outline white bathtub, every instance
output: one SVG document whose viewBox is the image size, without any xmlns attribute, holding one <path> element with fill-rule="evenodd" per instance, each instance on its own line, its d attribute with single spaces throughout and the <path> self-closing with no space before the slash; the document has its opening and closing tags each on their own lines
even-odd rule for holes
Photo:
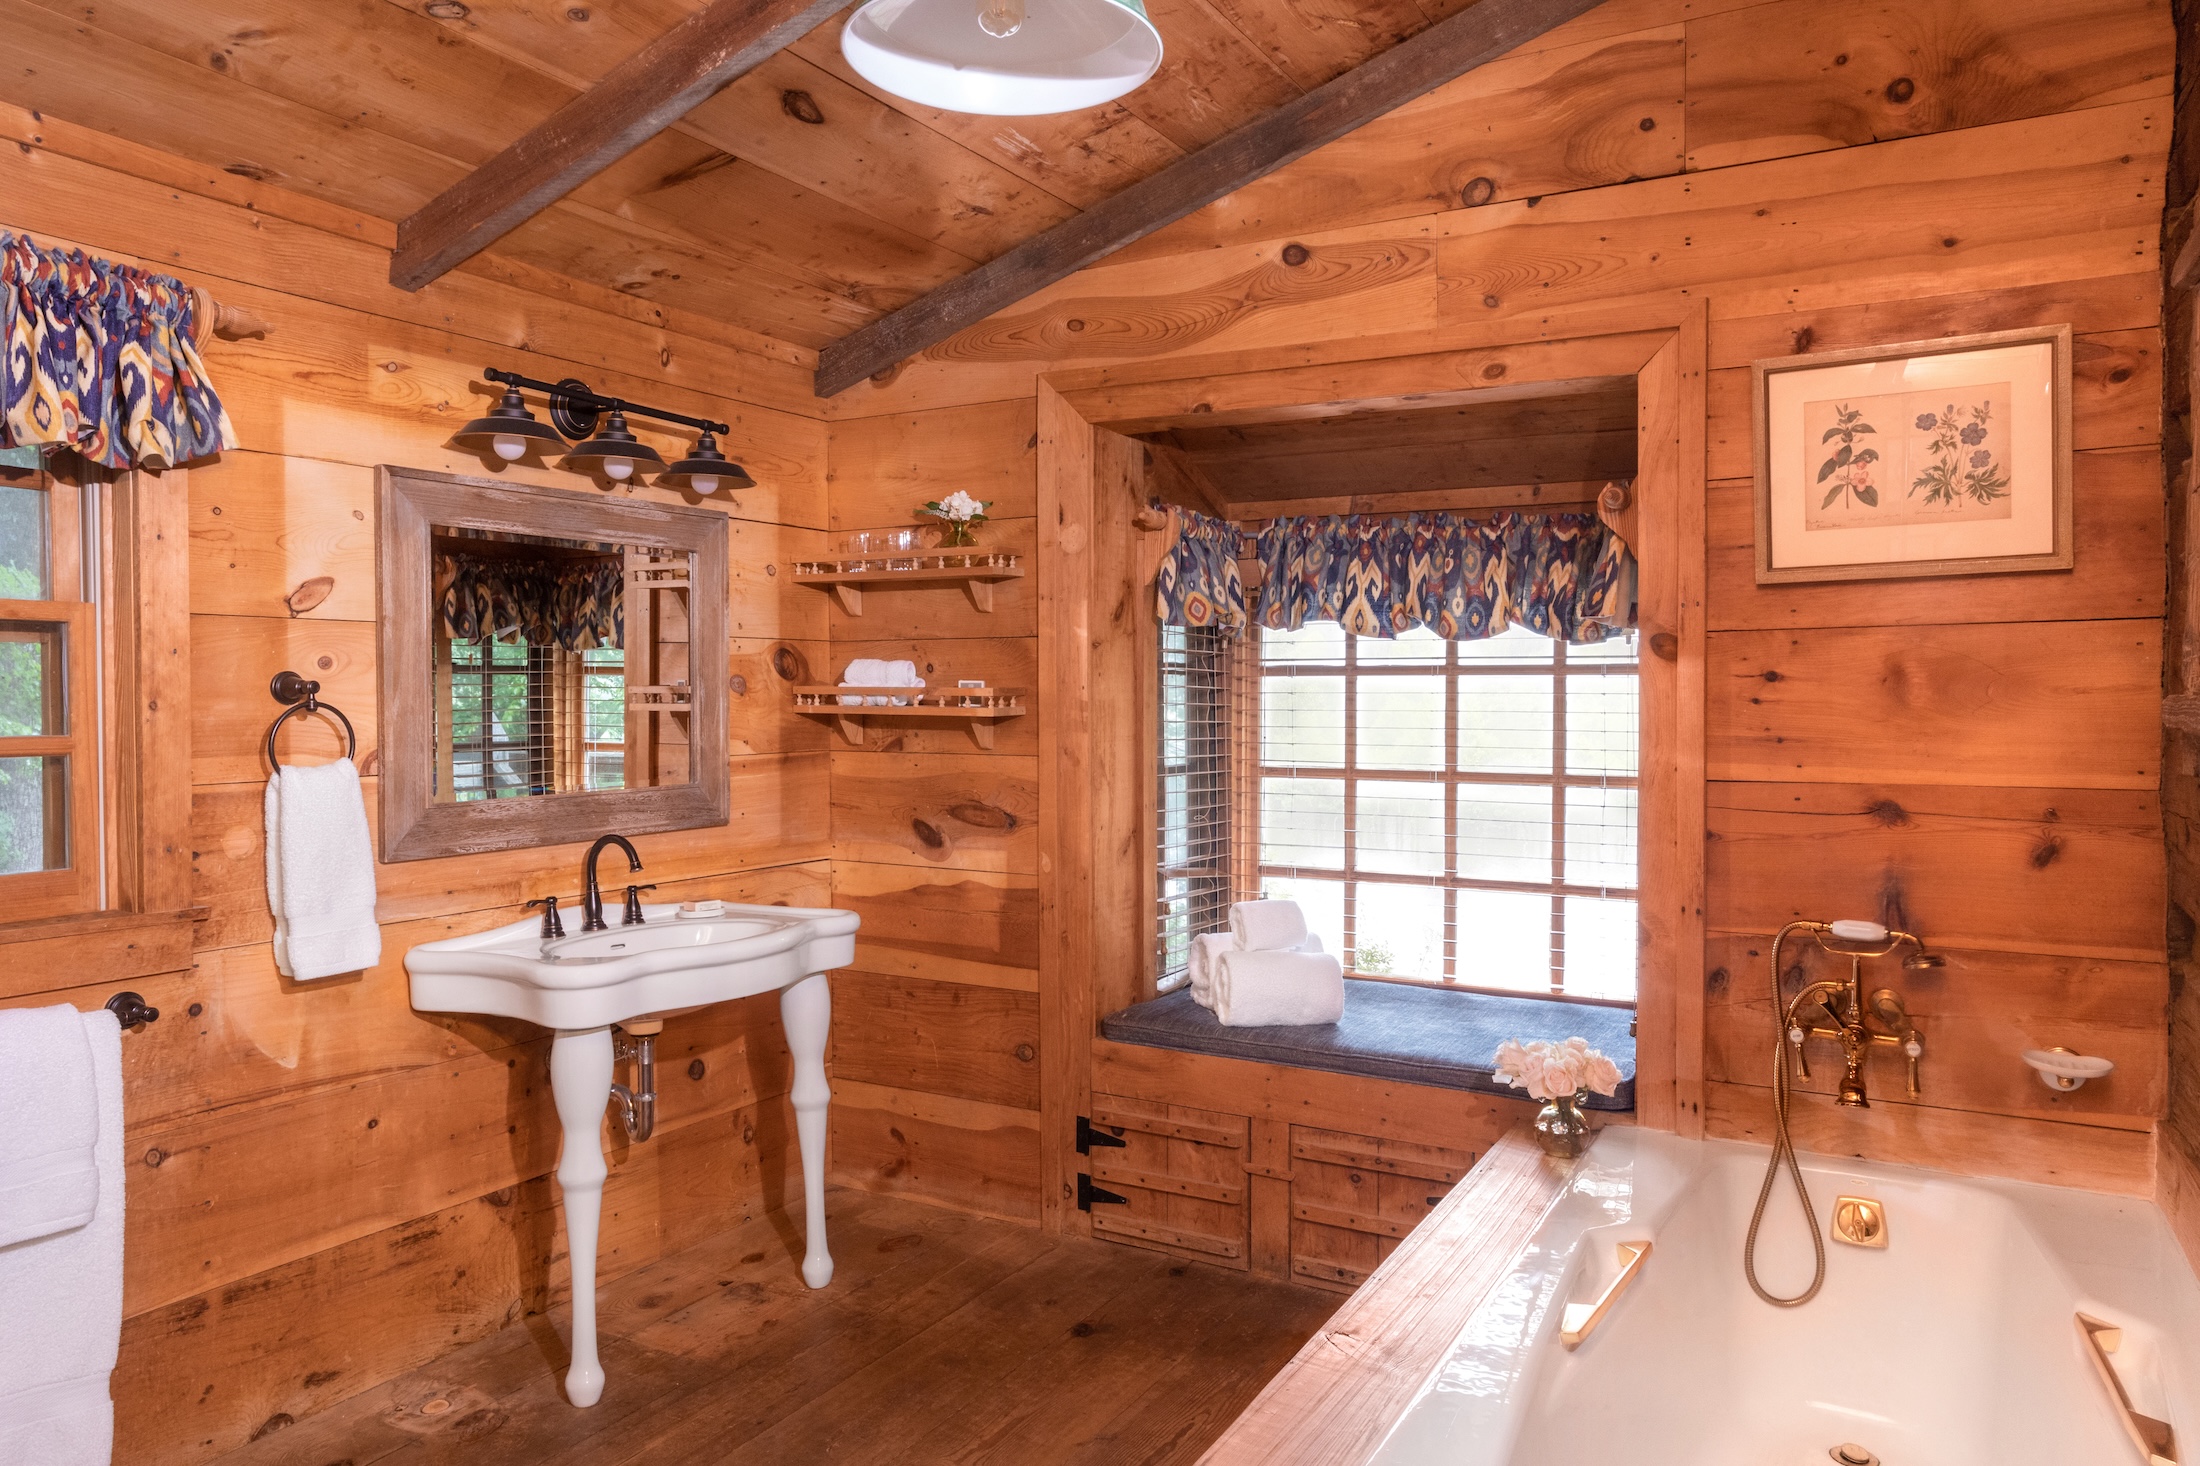
<svg viewBox="0 0 2200 1466">
<path fill-rule="evenodd" d="M 2200 1461 L 2200 1289 L 2158 1210 L 2143 1200 L 1806 1156 L 1804 1169 L 1822 1233 L 1837 1194 L 1873 1196 L 1886 1203 L 1890 1244 L 1883 1252 L 1829 1242 L 1825 1287 L 1802 1308 L 1777 1309 L 1755 1298 L 1742 1275 L 1741 1246 L 1767 1154 L 1763 1148 L 1612 1128 L 1603 1133 L 1535 1234 L 1373 1459 L 1387 1466 L 1620 1463 L 1630 1466 L 1824 1466 L 1837 1444 L 1862 1444 L 1889 1466 L 2120 1466 L 2140 1462 L 2073 1323 L 2079 1310 L 2125 1328 L 2116 1364 L 2138 1410 L 2171 1423 L 2184 1461 Z M 1784 1173 L 1768 1208 L 1758 1275 L 1773 1292 L 1790 1295 L 1809 1283 L 1811 1249 Z M 1636 1280 L 1574 1353 L 1561 1348 L 1558 1319 L 1567 1301 L 1592 1299 L 1617 1271 L 1617 1242 L 1652 1241 Z"/>
</svg>

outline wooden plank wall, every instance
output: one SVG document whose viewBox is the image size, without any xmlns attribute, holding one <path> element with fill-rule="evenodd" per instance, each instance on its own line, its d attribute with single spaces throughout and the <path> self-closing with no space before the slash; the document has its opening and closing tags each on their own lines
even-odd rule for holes
<svg viewBox="0 0 2200 1466">
<path fill-rule="evenodd" d="M 1039 758 L 1041 713 L 999 723 L 993 749 L 981 751 L 959 725 L 879 722 L 861 750 L 838 742 L 830 754 L 832 877 L 835 903 L 862 914 L 855 971 L 835 976 L 833 1163 L 836 1180 L 1016 1220 L 1039 1216 Z M 919 506 L 962 489 L 991 505 L 981 542 L 1017 549 L 1031 568 L 1036 540 L 1036 416 L 1030 397 L 916 414 L 869 417 L 833 425 L 828 445 L 830 533 L 915 525 Z M 997 584 L 991 613 L 980 612 L 957 585 L 867 591 L 858 617 L 831 603 L 830 681 L 854 658 L 910 659 L 930 687 L 975 678 L 997 688 L 1038 686 L 1038 606 L 1033 576 Z"/>
<path fill-rule="evenodd" d="M 874 463 L 892 443 L 926 490 L 986 484 L 1013 458 L 967 459 L 975 444 L 1020 445 L 1039 373 L 1061 388 L 1328 363 L 1631 329 L 1652 308 L 1709 303 L 1707 729 L 1710 843 L 1706 952 L 1681 970 L 1703 986 L 1703 1121 L 1712 1135 L 1763 1136 L 1768 1118 L 1767 938 L 1790 916 L 1879 916 L 1920 929 L 1951 961 L 1937 976 L 1897 979 L 1929 1037 L 1922 1105 L 1903 1102 L 1898 1068 L 1876 1068 L 1869 1115 L 1837 1115 L 1814 1093 L 1797 1112 L 1805 1145 L 2143 1193 L 2153 1187 L 2152 1130 L 2167 1093 L 2158 688 L 2164 606 L 2159 241 L 2174 59 L 2167 0 L 1925 0 L 1898 8 L 1865 0 L 1613 0 L 1585 17 L 832 401 L 835 504 L 889 478 Z M 2076 329 L 2077 569 L 2066 574 L 1760 589 L 1751 572 L 1749 362 L 1790 353 L 2056 322 Z M 2055 1097 L 2017 1061 L 2019 1048 L 2058 1043 L 2118 1060 L 2113 1080 Z M 910 869 L 961 855 L 918 850 L 901 834 L 863 843 L 865 861 L 898 847 Z M 842 796 L 836 755 L 836 829 L 882 817 Z M 864 523 L 898 521 L 912 492 L 897 489 Z"/>
<path fill-rule="evenodd" d="M 208 361 L 245 447 L 189 473 L 192 733 L 172 750 L 192 781 L 194 934 L 118 952 L 84 938 L 9 946 L 0 1002 L 95 1006 L 119 985 L 136 986 L 164 1017 L 125 1040 L 130 1188 L 117 1461 L 192 1463 L 271 1431 L 552 1302 L 564 1288 L 562 1233 L 550 1171 L 559 1145 L 541 1032 L 526 1024 L 433 1019 L 410 1010 L 401 959 L 412 944 L 514 920 L 527 897 L 578 894 L 581 845 L 378 868 L 383 960 L 360 975 L 298 985 L 274 972 L 263 883 L 261 742 L 273 711 L 266 680 L 285 666 L 317 678 L 359 731 L 364 771 L 376 769 L 373 465 L 384 463 L 479 474 L 485 465 L 444 442 L 486 400 L 468 390 L 486 364 L 563 377 L 732 422 L 727 446 L 760 481 L 732 510 L 732 824 L 638 841 L 659 900 L 705 895 L 817 905 L 829 895 L 828 762 L 823 728 L 788 711 L 785 689 L 825 660 L 825 604 L 777 569 L 823 542 L 827 430 L 808 391 L 808 353 L 692 322 L 677 330 L 620 296 L 536 292 L 485 273 L 456 274 L 415 296 L 386 285 L 389 226 L 30 114 L 0 109 L 0 226 L 173 271 L 273 324 L 265 339 L 213 344 Z M 604 1275 L 613 1276 L 800 1194 L 790 1166 L 789 1059 L 768 997 L 674 1022 L 663 1039 L 657 1138 L 616 1152 L 606 1198 Z M 324 759 L 336 738 L 309 720 L 287 737 L 286 758 Z M 572 489 L 585 481 L 561 471 L 511 467 L 506 478 Z"/>
</svg>

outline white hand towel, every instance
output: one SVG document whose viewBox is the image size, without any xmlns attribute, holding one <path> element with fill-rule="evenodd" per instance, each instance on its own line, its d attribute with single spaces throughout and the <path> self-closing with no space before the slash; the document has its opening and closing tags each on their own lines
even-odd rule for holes
<svg viewBox="0 0 2200 1466">
<path fill-rule="evenodd" d="M 0 1011 L 0 1073 L 8 1077 L 0 1089 L 0 1248 L 82 1225 L 92 1219 L 100 1192 L 94 1153 L 99 1124 L 92 1055 L 81 1014 L 71 1005 Z"/>
<path fill-rule="evenodd" d="M 1195 1002 L 1212 1009 L 1214 961 L 1221 952 L 1235 949 L 1235 938 L 1226 932 L 1199 935 L 1193 939 L 1188 964 L 1191 989 Z"/>
<path fill-rule="evenodd" d="M 1308 927 L 1301 909 L 1296 902 L 1287 900 L 1264 900 L 1232 904 L 1229 915 L 1230 927 L 1239 948 L 1246 951 L 1277 950 L 1293 950 L 1308 934 Z"/>
<path fill-rule="evenodd" d="M 1214 963 L 1214 1013 L 1223 1026 L 1309 1025 L 1334 1023 L 1342 1017 L 1345 997 L 1341 965 L 1336 958 L 1325 953 L 1228 950 L 1219 954 Z"/>
<path fill-rule="evenodd" d="M 382 945 L 374 914 L 376 897 L 374 863 L 357 770 L 348 758 L 318 766 L 283 766 L 268 783 L 265 798 L 268 893 L 275 924 L 273 946 L 278 971 L 302 981 L 368 968 L 379 960 Z"/>
<path fill-rule="evenodd" d="M 1326 949 L 1319 934 L 1310 930 L 1307 935 L 1293 950 L 1305 953 L 1323 953 Z"/>
<path fill-rule="evenodd" d="M 92 1219 L 79 1227 L 0 1249 L 0 1466 L 109 1466 L 114 1426 L 107 1382 L 116 1362 L 121 1326 L 125 1199 L 120 1031 L 113 1015 L 103 1010 L 77 1016 L 91 1055 L 97 1116 L 96 1164 L 99 1196 Z"/>
</svg>

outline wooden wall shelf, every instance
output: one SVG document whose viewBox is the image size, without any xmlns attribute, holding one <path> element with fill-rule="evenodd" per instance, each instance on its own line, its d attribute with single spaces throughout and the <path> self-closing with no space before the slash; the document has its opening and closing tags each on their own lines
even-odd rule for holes
<svg viewBox="0 0 2200 1466">
<path fill-rule="evenodd" d="M 793 691 L 796 712 L 833 719 L 850 746 L 866 747 L 869 720 L 874 718 L 966 723 L 973 741 L 983 751 L 995 748 L 994 725 L 1000 721 L 1024 716 L 1028 710 L 1023 704 L 1024 689 L 797 686 Z M 904 705 L 843 705 L 837 700 L 843 696 L 883 696 L 904 699 Z"/>
<path fill-rule="evenodd" d="M 976 609 L 986 614 L 994 611 L 993 584 L 1025 576 L 1017 555 L 973 549 L 826 561 L 795 561 L 792 566 L 794 582 L 830 591 L 850 616 L 861 616 L 863 588 L 960 584 Z"/>
</svg>

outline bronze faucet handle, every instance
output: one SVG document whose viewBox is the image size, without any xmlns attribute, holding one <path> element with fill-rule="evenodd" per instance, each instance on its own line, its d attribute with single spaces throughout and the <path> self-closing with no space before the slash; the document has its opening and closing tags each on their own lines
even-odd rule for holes
<svg viewBox="0 0 2200 1466">
<path fill-rule="evenodd" d="M 639 885 L 630 884 L 626 887 L 625 904 L 621 925 L 645 924 L 640 895 L 642 891 L 654 891 L 657 887 L 654 883 Z"/>
<path fill-rule="evenodd" d="M 566 934 L 559 909 L 557 896 L 552 895 L 526 902 L 522 909 L 530 909 L 539 906 L 544 908 L 540 934 L 543 939 L 563 938 Z"/>
</svg>

